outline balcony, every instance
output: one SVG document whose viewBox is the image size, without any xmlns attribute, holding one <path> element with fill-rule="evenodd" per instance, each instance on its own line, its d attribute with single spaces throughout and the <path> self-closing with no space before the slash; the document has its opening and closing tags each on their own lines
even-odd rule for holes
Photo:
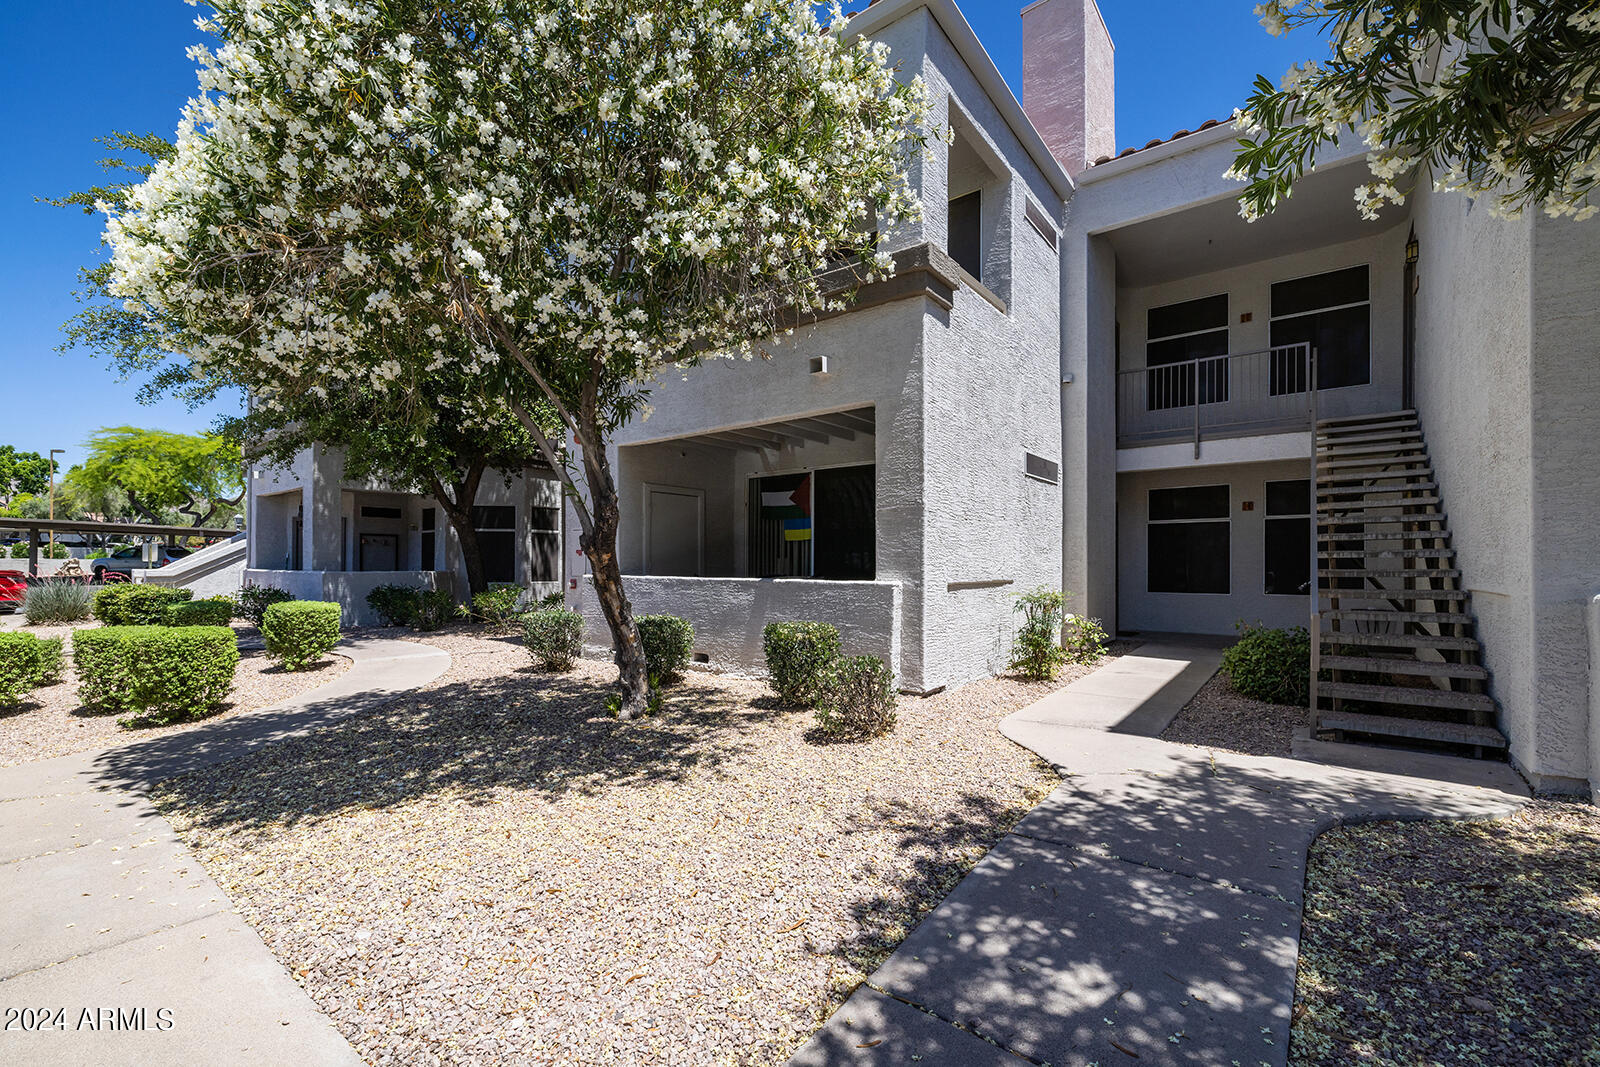
<svg viewBox="0 0 1600 1067">
<path fill-rule="evenodd" d="M 1117 372 L 1118 448 L 1193 440 L 1197 455 L 1202 439 L 1245 436 L 1310 429 L 1316 419 L 1316 391 L 1309 386 L 1316 378 L 1316 356 L 1310 344 L 1302 343 L 1260 351 L 1223 355 Z"/>
</svg>

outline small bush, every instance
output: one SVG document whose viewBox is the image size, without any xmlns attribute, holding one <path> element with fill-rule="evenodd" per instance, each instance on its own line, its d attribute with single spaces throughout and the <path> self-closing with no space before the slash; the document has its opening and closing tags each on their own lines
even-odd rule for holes
<svg viewBox="0 0 1600 1067">
<path fill-rule="evenodd" d="M 453 595 L 447 590 L 418 590 L 415 613 L 412 620 L 413 625 L 420 630 L 433 631 L 440 629 L 453 617 L 456 611 L 456 605 Z"/>
<path fill-rule="evenodd" d="M 1018 596 L 1014 607 L 1024 618 L 1016 633 L 1009 667 L 1030 680 L 1054 680 L 1069 654 L 1062 646 L 1063 630 L 1065 623 L 1065 593 L 1042 587 Z"/>
<path fill-rule="evenodd" d="M 646 661 L 646 669 L 652 687 L 668 685 L 680 679 L 694 645 L 694 633 L 691 623 L 680 617 L 663 614 L 639 616 L 636 620 Z"/>
<path fill-rule="evenodd" d="M 366 602 L 379 617 L 384 626 L 411 625 L 416 617 L 421 591 L 414 587 L 395 584 L 386 584 L 375 587 L 366 597 Z"/>
<path fill-rule="evenodd" d="M 1223 656 L 1222 669 L 1234 689 L 1242 695 L 1270 703 L 1303 706 L 1309 705 L 1310 635 L 1306 628 L 1276 629 L 1239 623 L 1240 638 Z"/>
<path fill-rule="evenodd" d="M 0 632 L 0 708 L 13 706 L 34 689 L 59 682 L 62 665 L 62 642 L 60 638 L 44 639 L 32 634 L 13 632 Z"/>
<path fill-rule="evenodd" d="M 155 720 L 168 722 L 201 717 L 215 709 L 231 690 L 239 657 L 234 631 L 224 627 L 109 626 L 75 633 L 73 655 L 80 681 L 79 696 L 86 704 L 130 715 L 126 722 Z"/>
<path fill-rule="evenodd" d="M 794 707 L 814 707 L 840 654 L 840 634 L 834 625 L 818 622 L 767 623 L 763 631 L 763 648 L 769 683 L 783 704 Z"/>
<path fill-rule="evenodd" d="M 70 579 L 46 579 L 38 584 L 28 586 L 21 610 L 31 625 L 61 625 L 90 618 L 94 595 L 94 589 L 85 581 Z"/>
<path fill-rule="evenodd" d="M 893 729 L 897 718 L 893 673 L 877 656 L 857 656 L 838 659 L 819 698 L 816 718 L 818 730 L 825 736 L 836 739 L 866 739 L 885 735 Z"/>
<path fill-rule="evenodd" d="M 261 628 L 268 654 L 279 660 L 287 671 L 297 671 L 320 659 L 337 644 L 340 636 L 341 608 L 339 604 L 314 601 L 289 601 L 272 605 L 266 609 Z"/>
<path fill-rule="evenodd" d="M 547 610 L 553 608 L 561 608 L 565 607 L 565 596 L 563 592 L 558 591 L 546 595 L 540 599 L 538 606 L 540 610 Z"/>
<path fill-rule="evenodd" d="M 517 618 L 523 590 L 514 586 L 505 586 L 484 591 L 473 595 L 470 608 L 463 604 L 461 612 L 480 620 L 491 628 L 502 629 L 508 628 Z"/>
<path fill-rule="evenodd" d="M 233 598 L 237 606 L 237 615 L 248 620 L 256 628 L 260 629 L 266 610 L 273 604 L 290 602 L 294 600 L 294 596 L 285 590 L 276 587 L 263 585 L 250 585 L 242 588 Z"/>
<path fill-rule="evenodd" d="M 530 613 L 523 619 L 524 643 L 537 668 L 542 671 L 563 673 L 569 671 L 582 651 L 584 623 L 580 613 L 562 608 L 551 608 Z"/>
<path fill-rule="evenodd" d="M 134 626 L 161 625 L 165 624 L 168 608 L 173 604 L 192 600 L 193 590 L 124 582 L 104 586 L 94 596 L 94 616 L 106 626 Z"/>
<path fill-rule="evenodd" d="M 57 543 L 53 546 L 46 540 L 39 545 L 38 558 L 62 559 L 69 558 L 70 552 L 64 544 Z M 30 554 L 29 542 L 23 541 L 10 546 L 9 558 L 28 558 Z"/>
<path fill-rule="evenodd" d="M 165 624 L 169 626 L 211 626 L 228 627 L 234 616 L 236 607 L 232 599 L 225 597 L 213 597 L 204 600 L 183 602 L 170 605 L 167 610 Z"/>
<path fill-rule="evenodd" d="M 1065 620 L 1063 647 L 1067 662 L 1084 665 L 1094 665 L 1104 657 L 1109 638 L 1100 620 L 1069 614 Z"/>
</svg>

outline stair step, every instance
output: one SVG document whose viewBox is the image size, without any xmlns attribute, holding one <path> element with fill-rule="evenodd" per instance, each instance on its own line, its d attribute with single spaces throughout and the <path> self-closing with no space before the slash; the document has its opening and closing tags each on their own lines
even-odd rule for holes
<svg viewBox="0 0 1600 1067">
<path fill-rule="evenodd" d="M 1318 446 L 1319 450 L 1341 449 L 1350 446 L 1385 443 L 1410 447 L 1421 444 L 1423 435 L 1419 429 L 1405 429 L 1381 430 L 1375 427 L 1373 432 L 1339 436 L 1319 436 Z"/>
<path fill-rule="evenodd" d="M 1371 541 L 1393 541 L 1398 540 L 1410 542 L 1448 540 L 1452 533 L 1447 529 L 1428 531 L 1371 531 L 1327 534 L 1319 533 L 1318 540 L 1323 543 L 1336 542 Z"/>
<path fill-rule="evenodd" d="M 1379 485 L 1355 483 L 1337 486 L 1318 486 L 1317 495 L 1322 498 L 1385 495 L 1412 493 L 1420 493 L 1428 495 L 1408 499 L 1422 500 L 1430 498 L 1437 499 L 1436 495 L 1438 488 L 1438 483 L 1431 481 L 1409 482 L 1393 485 Z M 1340 501 L 1330 500 L 1324 502 L 1336 506 L 1341 505 Z"/>
<path fill-rule="evenodd" d="M 1324 696 L 1403 706 L 1424 707 L 1439 709 L 1494 713 L 1499 709 L 1496 701 L 1488 694 L 1450 691 L 1437 689 L 1336 682 L 1321 682 L 1318 691 Z"/>
<path fill-rule="evenodd" d="M 1319 447 L 1316 454 L 1319 466 L 1324 466 L 1323 460 L 1345 460 L 1366 457 L 1389 457 L 1422 460 L 1427 458 L 1426 446 L 1419 442 L 1414 444 L 1380 444 L 1333 448 Z"/>
<path fill-rule="evenodd" d="M 1331 670 L 1344 670 L 1378 674 L 1431 677 L 1443 677 L 1486 681 L 1490 675 L 1484 667 L 1472 664 L 1434 663 L 1409 659 L 1400 659 L 1370 656 L 1323 656 L 1320 660 L 1321 667 Z"/>
<path fill-rule="evenodd" d="M 1319 590 L 1324 600 L 1336 599 L 1347 604 L 1351 601 L 1371 600 L 1376 602 L 1393 601 L 1406 601 L 1461 602 L 1470 599 L 1470 593 L 1464 590 L 1378 589 L 1368 588 L 1343 590 L 1325 589 Z"/>
<path fill-rule="evenodd" d="M 1316 425 L 1319 431 L 1324 429 L 1372 422 L 1389 421 L 1404 418 L 1415 418 L 1417 414 L 1416 409 L 1402 409 L 1393 411 L 1363 415 L 1342 416 L 1320 419 Z"/>
<path fill-rule="evenodd" d="M 1391 492 L 1404 491 L 1412 485 L 1420 484 L 1410 480 L 1420 478 L 1432 478 L 1435 472 L 1429 467 L 1392 471 L 1380 471 L 1368 473 L 1322 474 L 1318 478 L 1319 493 L 1344 492 L 1348 490 L 1331 488 L 1337 486 L 1374 487 L 1372 483 L 1387 482 L 1400 482 Z M 1426 485 L 1433 488 L 1435 483 L 1429 481 Z"/>
<path fill-rule="evenodd" d="M 1317 730 L 1338 730 L 1384 736 L 1433 741 L 1498 749 L 1505 749 L 1509 745 L 1503 734 L 1493 727 L 1480 726 L 1378 715 L 1338 712 L 1326 712 L 1318 715 Z"/>
<path fill-rule="evenodd" d="M 1323 612 L 1323 617 L 1332 620 L 1341 620 L 1452 625 L 1474 625 L 1474 616 L 1459 612 L 1424 612 L 1389 610 L 1384 609 L 1340 608 Z"/>
<path fill-rule="evenodd" d="M 1354 569 L 1319 569 L 1319 577 L 1333 579 L 1399 578 L 1408 580 L 1429 578 L 1450 579 L 1459 579 L 1462 571 L 1452 568 L 1419 569 L 1381 568 L 1356 568 Z"/>
<path fill-rule="evenodd" d="M 1344 513 L 1356 511 L 1368 511 L 1389 510 L 1405 508 L 1422 508 L 1439 505 L 1443 502 L 1437 494 L 1407 497 L 1389 501 L 1375 501 L 1364 498 L 1348 501 L 1330 501 L 1317 503 L 1317 510 L 1322 513 Z M 1375 493 L 1375 489 L 1367 488 L 1363 490 L 1350 490 L 1354 492 Z"/>
<path fill-rule="evenodd" d="M 1396 474 L 1405 473 L 1430 476 L 1434 473 L 1427 455 L 1422 453 L 1416 455 L 1397 457 L 1383 457 L 1324 461 L 1324 457 L 1319 455 L 1316 466 L 1319 482 L 1325 480 L 1325 476 L 1331 473 L 1361 470 Z M 1373 474 L 1366 477 L 1377 476 Z"/>
<path fill-rule="evenodd" d="M 1459 636 L 1439 636 L 1428 634 L 1360 634 L 1349 631 L 1337 631 L 1321 630 L 1321 645 L 1350 648 L 1378 647 L 1480 652 L 1482 647 L 1476 638 Z"/>
<path fill-rule="evenodd" d="M 1424 524 L 1441 525 L 1448 521 L 1447 513 L 1421 511 L 1390 514 L 1363 509 L 1358 511 L 1351 511 L 1319 516 L 1319 526 L 1324 527 L 1376 526 L 1397 525 L 1419 526 Z"/>
<path fill-rule="evenodd" d="M 1454 559 L 1454 548 L 1443 548 L 1420 548 L 1405 550 L 1382 549 L 1346 550 L 1337 550 L 1319 549 L 1319 557 L 1324 560 L 1345 559 L 1381 560 L 1388 559 Z"/>
</svg>

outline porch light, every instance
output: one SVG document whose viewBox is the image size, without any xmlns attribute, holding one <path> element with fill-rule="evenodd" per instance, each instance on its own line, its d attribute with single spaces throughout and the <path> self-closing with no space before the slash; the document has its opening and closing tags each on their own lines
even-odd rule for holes
<svg viewBox="0 0 1600 1067">
<path fill-rule="evenodd" d="M 1406 246 L 1406 257 L 1405 261 L 1408 266 L 1414 266 L 1418 263 L 1420 251 L 1420 247 L 1418 239 L 1413 231 L 1408 238 Z"/>
</svg>

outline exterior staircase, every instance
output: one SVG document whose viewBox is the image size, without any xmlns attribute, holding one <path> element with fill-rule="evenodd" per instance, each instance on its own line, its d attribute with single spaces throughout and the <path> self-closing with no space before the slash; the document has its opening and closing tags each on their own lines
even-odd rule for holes
<svg viewBox="0 0 1600 1067">
<path fill-rule="evenodd" d="M 1490 695 L 1468 591 L 1462 589 L 1447 517 L 1416 412 L 1410 411 L 1322 420 L 1316 426 L 1316 548 L 1318 563 L 1318 633 L 1313 636 L 1313 733 L 1319 736 L 1466 751 L 1478 757 L 1503 754 L 1508 742 L 1496 725 L 1498 705 Z"/>
</svg>

